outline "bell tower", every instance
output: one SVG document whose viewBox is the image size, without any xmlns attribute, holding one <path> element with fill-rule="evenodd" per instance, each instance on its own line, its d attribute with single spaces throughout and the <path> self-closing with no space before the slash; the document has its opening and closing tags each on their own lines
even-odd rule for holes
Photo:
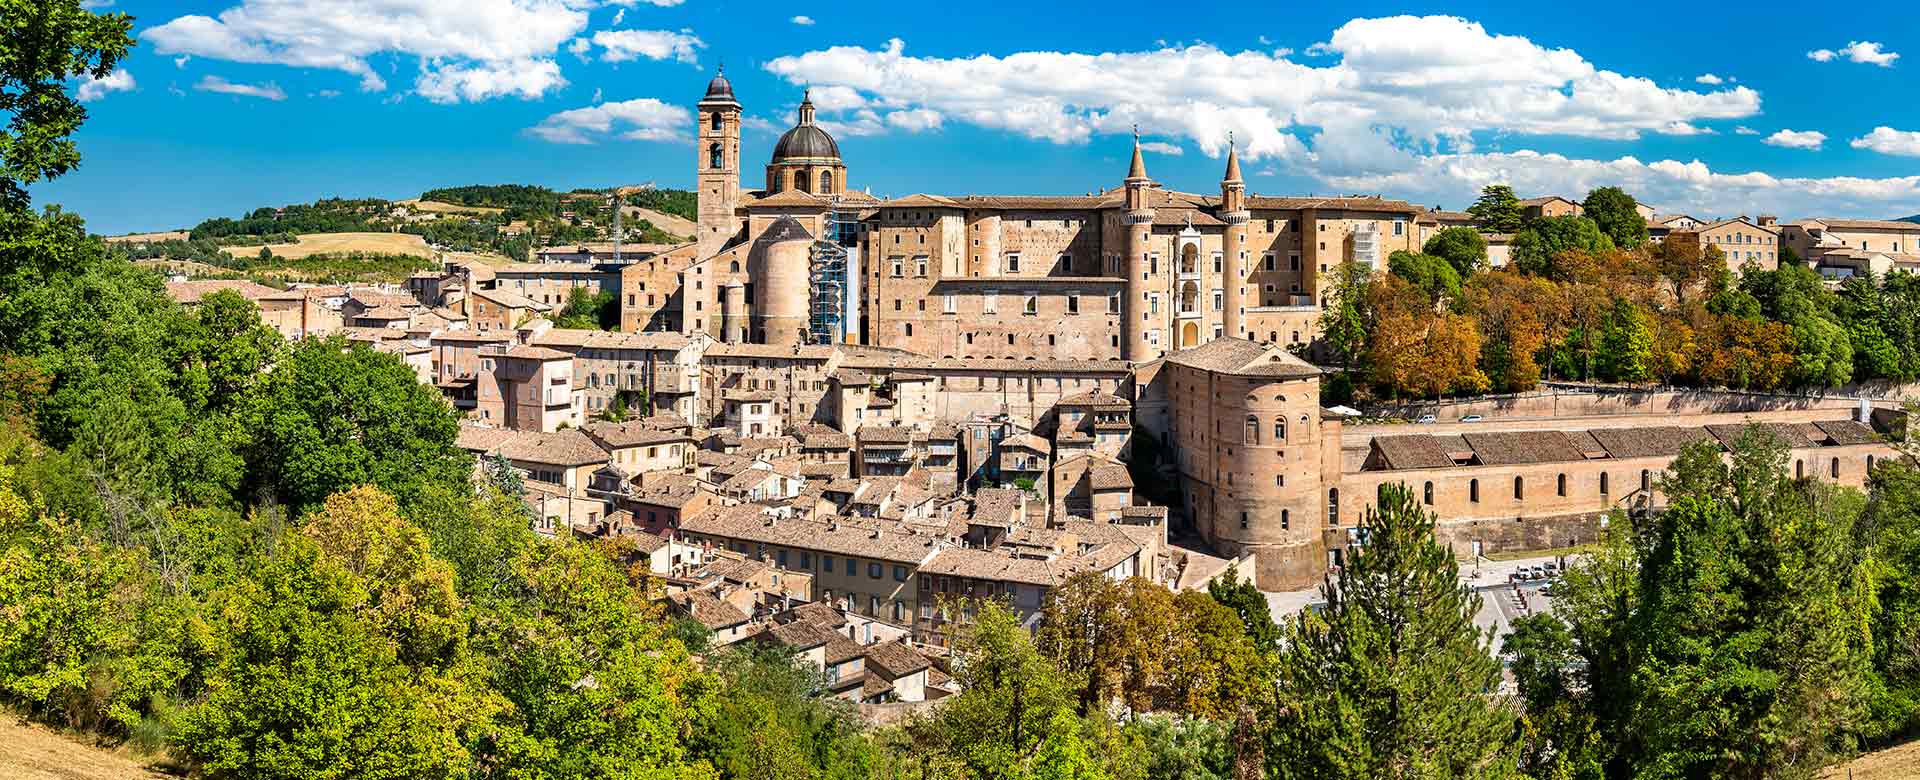
<svg viewBox="0 0 1920 780">
<path fill-rule="evenodd" d="M 696 160 L 698 235 L 696 239 L 700 259 L 704 259 L 719 251 L 740 231 L 741 223 L 736 211 L 740 193 L 740 122 L 742 110 L 722 69 L 710 82 L 705 95 L 697 106 Z"/>
</svg>

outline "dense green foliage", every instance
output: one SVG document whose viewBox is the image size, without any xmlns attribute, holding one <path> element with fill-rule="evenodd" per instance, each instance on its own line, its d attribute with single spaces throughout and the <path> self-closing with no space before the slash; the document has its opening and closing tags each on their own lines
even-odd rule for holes
<svg viewBox="0 0 1920 780">
<path fill-rule="evenodd" d="M 1479 231 L 1469 227 L 1449 227 L 1436 232 L 1422 247 L 1423 253 L 1443 258 L 1452 266 L 1457 276 L 1463 279 L 1484 270 L 1487 264 L 1488 241 Z"/>
<path fill-rule="evenodd" d="M 650 188 L 631 193 L 626 196 L 626 202 L 631 205 L 656 211 L 694 221 L 698 221 L 697 206 L 697 193 L 687 190 L 656 188 Z"/>
<path fill-rule="evenodd" d="M 1594 221 L 1584 216 L 1542 217 L 1532 221 L 1514 235 L 1511 244 L 1511 262 L 1515 269 L 1525 273 L 1565 281 L 1572 278 L 1576 273 L 1561 260 L 1571 253 L 1600 253 L 1614 248 L 1613 242 Z"/>
<path fill-rule="evenodd" d="M 1659 514 L 1617 518 L 1606 546 L 1568 573 L 1553 614 L 1523 620 L 1504 646 L 1529 713 L 1525 766 L 1533 777 L 1627 778 L 1632 777 L 1720 778 L 1806 777 L 1857 745 L 1915 729 L 1912 644 L 1890 654 L 1884 650 L 1911 639 L 1912 592 L 1885 579 L 1892 570 L 1913 563 L 1910 540 L 1920 524 L 1911 502 L 1912 462 L 1882 462 L 1873 473 L 1871 504 L 1857 493 L 1791 475 L 1785 445 L 1758 427 L 1736 441 L 1729 459 L 1714 445 L 1695 445 L 1678 459 L 1660 485 L 1671 506 Z"/>
<path fill-rule="evenodd" d="M 556 328 L 618 330 L 620 322 L 620 313 L 618 296 L 610 290 L 591 291 L 578 286 L 570 292 L 567 304 L 554 320 Z"/>
<path fill-rule="evenodd" d="M 1638 205 L 1634 198 L 1618 187 L 1608 186 L 1592 190 L 1582 204 L 1582 215 L 1594 222 L 1601 232 L 1608 236 L 1614 246 L 1624 249 L 1633 249 L 1645 243 L 1648 237 L 1646 219 L 1638 212 Z"/>
<path fill-rule="evenodd" d="M 1524 213 L 1517 197 L 1509 185 L 1489 185 L 1484 188 L 1479 198 L 1466 211 L 1475 218 L 1476 226 L 1485 231 L 1497 233 L 1515 233 L 1523 225 Z"/>
</svg>

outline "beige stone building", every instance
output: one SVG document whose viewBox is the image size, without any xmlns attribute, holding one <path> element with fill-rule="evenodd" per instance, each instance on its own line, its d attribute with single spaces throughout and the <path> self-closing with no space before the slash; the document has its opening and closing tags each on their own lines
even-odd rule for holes
<svg viewBox="0 0 1920 780">
<path fill-rule="evenodd" d="M 1556 195 L 1524 199 L 1519 200 L 1524 219 L 1530 220 L 1548 217 L 1579 216 L 1585 212 L 1581 203 Z"/>
<path fill-rule="evenodd" d="M 1765 220 L 1769 224 L 1759 224 L 1745 217 L 1738 217 L 1698 225 L 1689 230 L 1673 229 L 1664 240 L 1673 243 L 1718 248 L 1723 254 L 1729 269 L 1737 273 L 1741 268 L 1751 264 L 1763 270 L 1772 270 L 1778 267 L 1782 233 L 1770 218 Z"/>
<path fill-rule="evenodd" d="M 1920 224 L 1900 221 L 1819 218 L 1780 226 L 1781 242 L 1829 279 L 1869 273 L 1879 276 L 1898 270 L 1920 273 Z"/>
</svg>

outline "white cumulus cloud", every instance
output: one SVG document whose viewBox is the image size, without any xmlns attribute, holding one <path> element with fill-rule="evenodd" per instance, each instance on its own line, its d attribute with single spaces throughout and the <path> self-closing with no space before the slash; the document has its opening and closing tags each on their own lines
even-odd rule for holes
<svg viewBox="0 0 1920 780">
<path fill-rule="evenodd" d="M 1140 145 L 1143 151 L 1158 154 L 1177 156 L 1184 154 L 1184 148 L 1178 145 L 1164 142 L 1152 141 L 1154 142 L 1144 142 Z"/>
<path fill-rule="evenodd" d="M 130 72 L 124 69 L 115 69 L 103 78 L 87 77 L 79 83 L 76 93 L 76 99 L 81 102 L 89 102 L 97 100 L 113 92 L 130 91 L 136 88 L 136 82 Z"/>
<path fill-rule="evenodd" d="M 194 85 L 195 90 L 231 95 L 261 98 L 274 101 L 284 101 L 286 96 L 283 90 L 275 83 L 270 81 L 263 84 L 252 84 L 231 82 L 219 76 L 207 75 Z"/>
<path fill-rule="evenodd" d="M 1746 126 L 1742 125 L 1734 127 L 1734 133 L 1737 135 L 1760 135 L 1759 131 L 1758 131 Z"/>
<path fill-rule="evenodd" d="M 1444 154 L 1421 157 L 1404 169 L 1376 175 L 1323 177 L 1341 192 L 1377 192 L 1425 203 L 1468 204 L 1486 184 L 1505 183 L 1522 193 L 1557 193 L 1578 199 L 1595 187 L 1620 186 L 1643 202 L 1660 203 L 1674 211 L 1704 214 L 1906 214 L 1920 211 L 1920 176 L 1877 178 L 1849 177 L 1809 178 L 1777 177 L 1763 172 L 1719 173 L 1700 161 L 1663 160 L 1646 162 L 1628 155 L 1612 160 L 1581 159 L 1527 150 L 1517 152 Z"/>
<path fill-rule="evenodd" d="M 474 73 L 498 74 L 548 60 L 560 47 L 585 29 L 589 20 L 580 0 L 471 0 L 457 4 L 435 0 L 243 0 L 213 16 L 188 14 L 139 32 L 160 54 L 187 55 L 227 61 L 337 70 L 357 77 L 364 91 L 386 90 L 387 82 L 375 69 L 374 57 L 412 57 L 429 71 L 446 70 L 416 82 L 449 94 L 530 95 L 520 90 L 447 90 L 447 85 L 475 81 Z M 564 84 L 557 77 L 547 83 Z"/>
<path fill-rule="evenodd" d="M 809 16 L 803 15 L 796 15 L 791 18 L 791 23 L 803 26 L 810 26 L 815 24 L 815 20 Z"/>
<path fill-rule="evenodd" d="M 1870 64 L 1889 68 L 1901 55 L 1894 52 L 1885 51 L 1881 43 L 1866 41 L 1852 41 L 1839 50 L 1819 49 L 1807 52 L 1807 57 L 1818 62 L 1828 62 L 1840 59 L 1844 59 L 1855 63 Z"/>
<path fill-rule="evenodd" d="M 513 60 L 432 67 L 423 70 L 415 82 L 415 92 L 433 102 L 443 103 L 474 102 L 504 96 L 514 96 L 529 99 L 535 98 L 567 84 L 556 61 L 544 59 Z"/>
<path fill-rule="evenodd" d="M 1034 51 L 952 58 L 909 56 L 905 42 L 895 38 L 881 48 L 838 46 L 775 58 L 765 68 L 793 84 L 850 87 L 879 109 L 930 109 L 948 119 L 1057 143 L 1085 143 L 1095 134 L 1120 134 L 1137 122 L 1145 132 L 1191 141 L 1206 155 L 1222 154 L 1229 131 L 1241 139 L 1244 156 L 1301 159 L 1309 153 L 1301 138 L 1321 130 L 1329 139 L 1360 138 L 1384 131 L 1390 144 L 1425 151 L 1456 148 L 1474 133 L 1547 134 L 1630 140 L 1647 133 L 1690 134 L 1705 132 L 1699 122 L 1755 116 L 1760 110 L 1760 95 L 1746 86 L 1704 91 L 1663 87 L 1648 79 L 1601 69 L 1571 50 L 1548 48 L 1522 37 L 1489 33 L 1482 25 L 1459 17 L 1400 17 L 1350 20 L 1309 52 L 1338 59 L 1320 66 L 1292 62 L 1276 51 L 1226 51 L 1209 44 L 1107 53 Z"/>
<path fill-rule="evenodd" d="M 638 98 L 630 100 L 611 102 L 560 112 L 549 116 L 526 132 L 552 143 L 591 144 L 614 137 L 632 140 L 661 141 L 678 141 L 686 139 L 695 119 L 688 109 L 652 98 Z"/>
<path fill-rule="evenodd" d="M 591 40 L 602 49 L 601 60 L 608 62 L 624 62 L 644 58 L 654 60 L 669 60 L 689 64 L 697 64 L 697 50 L 707 45 L 690 31 L 644 30 L 605 30 L 594 33 Z"/>
<path fill-rule="evenodd" d="M 1849 142 L 1852 148 L 1866 149 L 1889 155 L 1920 157 L 1920 131 L 1902 131 L 1886 126 L 1879 126 L 1869 133 Z"/>
<path fill-rule="evenodd" d="M 1700 84 L 1713 86 L 1717 86 L 1725 83 L 1725 79 L 1717 75 L 1711 73 L 1707 73 L 1695 77 L 1694 81 Z"/>
<path fill-rule="evenodd" d="M 1817 131 L 1799 131 L 1787 129 L 1782 129 L 1762 140 L 1762 142 L 1769 145 L 1787 148 L 1814 150 L 1820 149 L 1827 137 L 1824 133 Z"/>
</svg>

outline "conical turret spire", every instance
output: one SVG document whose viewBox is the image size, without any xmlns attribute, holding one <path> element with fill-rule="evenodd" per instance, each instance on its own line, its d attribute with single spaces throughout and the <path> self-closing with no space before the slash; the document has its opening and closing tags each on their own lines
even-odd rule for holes
<svg viewBox="0 0 1920 780">
<path fill-rule="evenodd" d="M 1239 183 L 1243 181 L 1240 167 L 1231 132 L 1229 138 L 1229 154 L 1225 173 L 1223 183 Z"/>
<path fill-rule="evenodd" d="M 803 99 L 798 110 L 798 125 L 812 125 L 814 122 L 814 107 L 810 99 L 810 88 L 803 92 Z"/>
<path fill-rule="evenodd" d="M 1131 164 L 1127 178 L 1129 180 L 1144 180 L 1148 178 L 1146 173 L 1137 125 L 1135 125 L 1133 131 L 1134 139 Z"/>
</svg>

